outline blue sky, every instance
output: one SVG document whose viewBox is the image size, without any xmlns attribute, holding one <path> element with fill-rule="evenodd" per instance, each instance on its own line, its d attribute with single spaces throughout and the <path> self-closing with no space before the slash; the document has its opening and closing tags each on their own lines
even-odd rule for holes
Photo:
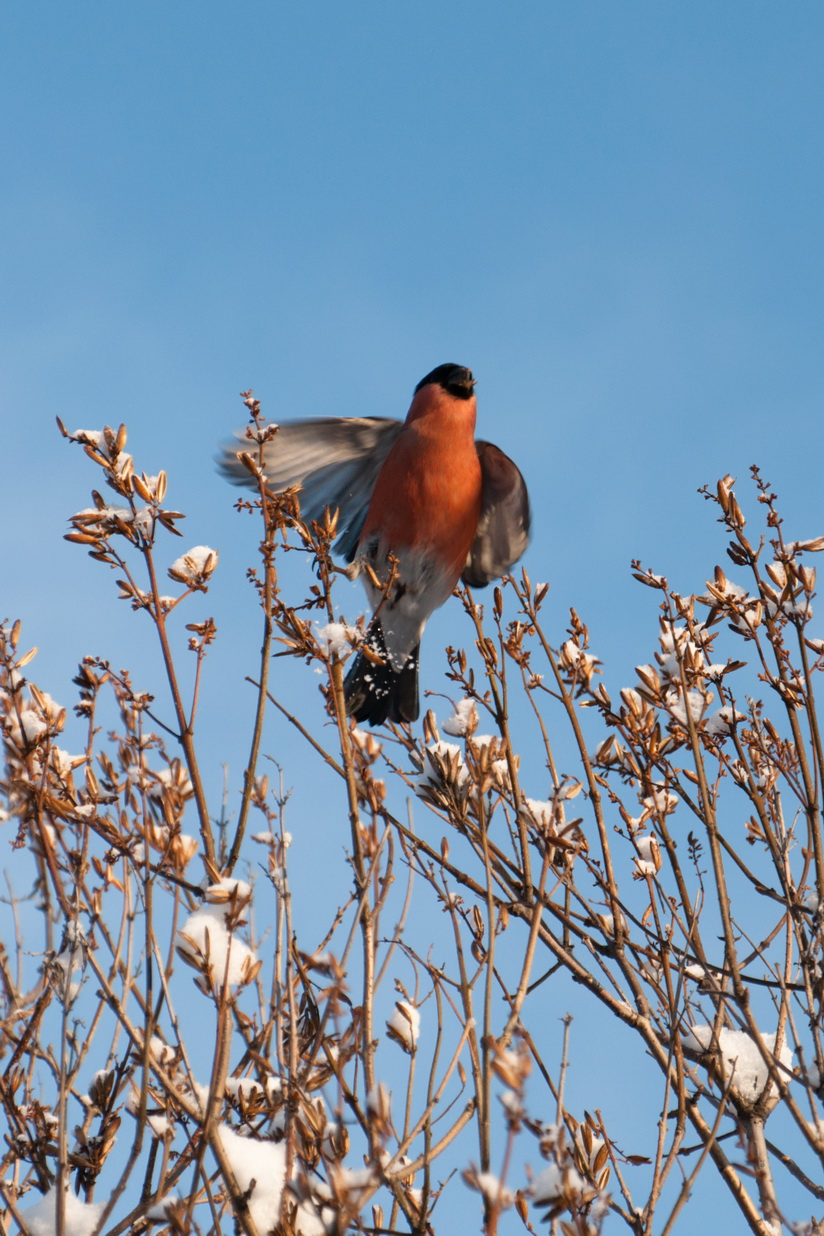
<svg viewBox="0 0 824 1236">
<path fill-rule="evenodd" d="M 190 544 L 218 547 L 222 563 L 209 598 L 186 617 L 216 616 L 221 632 L 204 698 L 214 794 L 219 795 L 224 761 L 238 780 L 246 749 L 243 675 L 253 671 L 260 634 L 243 576 L 257 537 L 212 467 L 216 444 L 244 419 L 237 392 L 252 386 L 273 419 L 311 415 L 403 415 L 417 379 L 443 360 L 470 365 L 478 378 L 479 430 L 520 462 L 534 498 L 534 541 L 524 562 L 533 578 L 549 580 L 551 636 L 559 644 L 570 604 L 586 619 L 613 688 L 629 682 L 632 665 L 649 658 L 655 629 L 654 598 L 629 578 L 634 557 L 696 591 L 723 556 L 722 536 L 696 489 L 730 471 L 747 497 L 746 468 L 759 461 L 783 498 L 791 537 L 822 533 L 822 196 L 824 11 L 818 3 L 593 3 L 269 2 L 118 5 L 78 2 L 5 6 L 0 17 L 0 89 L 4 119 L 0 206 L 0 413 L 3 435 L 2 616 L 23 618 L 26 643 L 42 646 L 32 677 L 64 703 L 79 657 L 95 650 L 162 687 L 147 630 L 114 595 L 113 579 L 61 539 L 67 516 L 86 505 L 95 471 L 53 428 L 56 414 L 72 429 L 126 421 L 139 468 L 169 471 L 169 501 L 189 514 L 183 542 L 168 546 L 169 561 Z M 449 606 L 431 623 L 423 685 L 443 691 L 441 646 L 467 637 Z M 274 723 L 269 741 L 298 784 L 304 752 Z M 280 664 L 286 682 L 317 722 L 305 668 Z M 323 809 L 310 785 L 293 800 L 296 819 Z M 298 596 L 305 576 L 289 565 L 284 578 Z"/>
<path fill-rule="evenodd" d="M 2 17 L 4 115 L 2 400 L 9 459 L 21 460 L 37 442 L 39 471 L 55 504 L 32 517 L 44 537 L 61 517 L 68 455 L 49 427 L 56 411 L 71 425 L 121 419 L 208 517 L 217 520 L 226 498 L 209 469 L 213 445 L 239 420 L 235 392 L 252 385 L 272 415 L 403 413 L 417 378 L 444 358 L 470 364 L 479 378 L 480 428 L 522 462 L 535 499 L 536 535 L 529 565 L 554 582 L 561 608 L 619 586 L 631 557 L 690 559 L 708 521 L 694 495 L 697 485 L 760 460 L 803 517 L 805 494 L 813 502 L 821 442 L 821 12 L 816 6 L 632 4 L 362 4 L 347 6 L 268 3 L 119 7 L 84 4 L 7 8 Z M 24 496 L 35 478 L 17 466 L 13 475 Z"/>
</svg>

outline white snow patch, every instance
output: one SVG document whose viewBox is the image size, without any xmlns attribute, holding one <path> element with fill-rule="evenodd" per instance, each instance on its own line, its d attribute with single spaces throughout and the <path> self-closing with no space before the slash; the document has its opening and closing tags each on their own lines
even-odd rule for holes
<svg viewBox="0 0 824 1236">
<path fill-rule="evenodd" d="M 222 1124 L 219 1129 L 220 1140 L 241 1191 L 248 1191 L 255 1180 L 249 1201 L 249 1209 L 258 1231 L 262 1234 L 269 1231 L 279 1222 L 281 1201 L 286 1175 L 286 1142 L 259 1141 L 245 1136 Z M 295 1220 L 295 1231 L 301 1236 L 325 1236 L 327 1228 L 313 1208 L 305 1204 L 299 1205 Z"/>
<path fill-rule="evenodd" d="M 695 964 L 686 966 L 684 973 L 689 977 L 696 981 L 701 981 L 707 977 L 707 972 L 701 965 Z"/>
<path fill-rule="evenodd" d="M 449 735 L 455 737 L 466 736 L 470 729 L 477 724 L 477 712 L 475 701 L 470 697 L 465 697 L 456 704 L 454 713 L 442 723 L 442 729 Z"/>
<path fill-rule="evenodd" d="M 472 744 L 473 748 L 479 750 L 484 749 L 493 745 L 498 741 L 498 736 L 494 735 L 480 734 L 475 734 L 468 737 L 468 741 Z"/>
<path fill-rule="evenodd" d="M 322 627 L 318 627 L 316 631 L 316 637 L 319 644 L 328 657 L 336 656 L 339 660 L 343 660 L 350 655 L 359 638 L 357 628 L 349 626 L 344 623 L 332 622 Z"/>
<path fill-rule="evenodd" d="M 18 717 L 11 717 L 10 722 L 11 733 L 18 745 L 22 738 L 26 744 L 32 744 L 48 732 L 48 724 L 34 709 L 23 709 Z"/>
<path fill-rule="evenodd" d="M 724 1072 L 732 1079 L 732 1089 L 741 1099 L 751 1102 L 759 1097 L 768 1083 L 769 1070 L 755 1041 L 747 1032 L 721 1028 L 718 1037 L 718 1047 L 722 1056 Z M 696 1025 L 686 1032 L 684 1040 L 686 1046 L 702 1051 L 708 1050 L 712 1043 L 712 1028 L 708 1025 Z M 790 1071 L 792 1067 L 792 1052 L 784 1038 L 779 1058 L 780 1064 Z M 768 1052 L 774 1052 L 776 1035 L 762 1032 L 761 1039 Z M 773 1084 L 771 1093 L 776 1092 Z"/>
<path fill-rule="evenodd" d="M 658 868 L 656 860 L 658 848 L 657 839 L 650 835 L 641 835 L 633 839 L 639 853 L 635 860 L 636 869 L 642 874 L 655 875 Z"/>
<path fill-rule="evenodd" d="M 653 789 L 653 795 L 643 798 L 643 806 L 651 812 L 657 811 L 663 814 L 672 813 L 680 800 L 677 795 L 661 787 Z"/>
<path fill-rule="evenodd" d="M 559 1199 L 571 1196 L 580 1198 L 585 1190 L 585 1182 L 575 1167 L 570 1163 L 562 1167 L 558 1163 L 553 1163 L 539 1173 L 532 1184 L 532 1194 L 534 1202 L 539 1205 L 556 1203 Z"/>
<path fill-rule="evenodd" d="M 278 1077 L 267 1077 L 265 1087 L 255 1077 L 247 1077 L 238 1078 L 232 1077 L 226 1079 L 225 1088 L 227 1093 L 236 1100 L 241 1096 L 248 1101 L 253 1099 L 274 1098 L 280 1095 L 282 1091 L 282 1080 Z"/>
<path fill-rule="evenodd" d="M 415 1006 L 405 1001 L 398 1001 L 392 1015 L 387 1022 L 387 1026 L 390 1033 L 406 1050 L 411 1052 L 418 1041 L 420 1030 L 420 1012 Z"/>
<path fill-rule="evenodd" d="M 412 780 L 416 793 L 420 794 L 428 788 L 441 788 L 444 782 L 436 761 L 448 769 L 456 759 L 455 784 L 459 788 L 465 784 L 469 777 L 469 773 L 463 761 L 460 746 L 440 741 L 426 747 L 424 754 L 424 768 L 420 775 Z"/>
<path fill-rule="evenodd" d="M 525 806 L 537 825 L 548 829 L 552 824 L 553 820 L 553 803 L 549 801 L 537 800 L 527 797 L 524 801 Z"/>
<path fill-rule="evenodd" d="M 91 1236 L 103 1210 L 103 1203 L 84 1203 L 71 1192 L 67 1190 L 64 1196 L 64 1236 Z M 25 1209 L 21 1213 L 29 1232 L 29 1236 L 55 1236 L 57 1228 L 57 1190 L 53 1188 L 34 1205 Z"/>
<path fill-rule="evenodd" d="M 155 1204 L 146 1214 L 147 1219 L 159 1222 L 166 1220 L 169 1216 L 169 1209 L 180 1204 L 180 1198 L 178 1194 L 174 1192 L 166 1195 Z"/>
<path fill-rule="evenodd" d="M 212 574 L 218 564 L 218 552 L 207 546 L 196 546 L 174 561 L 168 570 L 169 575 L 182 581 L 192 583 L 199 582 Z"/>
<path fill-rule="evenodd" d="M 482 1195 L 491 1203 L 495 1204 L 502 1209 L 510 1207 L 514 1201 L 514 1196 L 511 1190 L 505 1187 L 497 1176 L 489 1172 L 479 1172 L 475 1178 L 475 1186 Z"/>
<path fill-rule="evenodd" d="M 224 894 L 229 898 L 234 891 L 236 899 L 242 904 L 250 897 L 249 885 L 239 880 L 224 880 L 207 890 L 207 898 L 212 895 L 213 900 L 209 900 L 186 920 L 178 933 L 177 949 L 190 963 L 198 966 L 198 953 L 203 957 L 208 956 L 209 977 L 213 985 L 221 987 L 225 981 L 230 987 L 243 981 L 248 969 L 256 959 L 253 950 L 227 927 L 227 913 L 231 908 L 231 902 L 216 900 Z"/>
<path fill-rule="evenodd" d="M 705 731 L 711 736 L 723 736 L 729 734 L 734 723 L 745 720 L 745 715 L 730 706 L 725 706 L 708 716 L 705 721 Z"/>
<path fill-rule="evenodd" d="M 703 714 L 707 702 L 703 694 L 698 691 L 691 691 L 687 692 L 685 704 L 684 694 L 681 688 L 677 687 L 668 692 L 666 698 L 666 707 L 675 720 L 686 726 L 688 713 L 692 720 L 699 721 Z"/>
<path fill-rule="evenodd" d="M 242 1135 L 227 1126 L 221 1125 L 219 1129 L 220 1141 L 234 1173 L 240 1190 L 244 1193 L 255 1182 L 249 1202 L 249 1210 L 259 1232 L 266 1232 L 275 1226 L 279 1219 L 281 1197 L 285 1181 L 286 1163 L 286 1142 L 259 1141 Z"/>
</svg>

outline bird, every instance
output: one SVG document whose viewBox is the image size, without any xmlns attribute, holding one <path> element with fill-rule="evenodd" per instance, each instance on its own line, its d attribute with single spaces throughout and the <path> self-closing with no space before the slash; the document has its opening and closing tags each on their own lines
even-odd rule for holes
<svg viewBox="0 0 824 1236">
<path fill-rule="evenodd" d="M 339 534 L 333 549 L 361 576 L 373 613 L 362 644 L 344 681 L 345 710 L 356 720 L 375 726 L 387 722 L 412 723 L 419 717 L 419 647 L 428 617 L 449 598 L 460 580 L 471 587 L 483 587 L 505 574 L 523 554 L 529 541 L 531 514 L 527 487 L 517 465 L 497 446 L 474 437 L 476 417 L 475 378 L 468 367 L 445 362 L 418 381 L 405 421 L 381 417 L 316 418 L 283 423 L 264 449 L 263 469 L 268 487 L 277 494 L 297 486 L 302 519 L 308 522 L 321 519 L 326 508 L 337 509 Z M 256 484 L 240 457 L 245 451 L 236 442 L 225 446 L 218 462 L 222 472 L 232 483 Z"/>
</svg>

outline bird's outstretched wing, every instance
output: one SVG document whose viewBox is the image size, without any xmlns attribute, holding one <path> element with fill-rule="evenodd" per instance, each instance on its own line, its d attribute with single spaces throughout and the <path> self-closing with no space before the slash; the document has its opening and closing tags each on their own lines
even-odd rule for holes
<svg viewBox="0 0 824 1236">
<path fill-rule="evenodd" d="M 264 468 L 270 488 L 276 493 L 300 485 L 299 499 L 302 517 L 308 521 L 321 519 L 326 506 L 340 511 L 340 534 L 336 543 L 336 551 L 349 562 L 353 560 L 378 474 L 402 427 L 402 422 L 387 418 L 318 418 L 281 424 L 277 433 L 266 447 Z M 255 444 L 239 433 L 236 441 L 224 446 L 218 460 L 219 469 L 231 482 L 254 486 L 254 480 L 237 457 L 243 450 L 254 456 Z"/>
<path fill-rule="evenodd" d="M 469 552 L 466 565 L 461 576 L 463 582 L 472 587 L 481 587 L 505 574 L 524 552 L 528 544 L 531 519 L 529 500 L 525 483 L 519 470 L 512 460 L 493 444 L 478 440 L 476 444 L 482 472 L 482 507 L 476 535 Z"/>
</svg>

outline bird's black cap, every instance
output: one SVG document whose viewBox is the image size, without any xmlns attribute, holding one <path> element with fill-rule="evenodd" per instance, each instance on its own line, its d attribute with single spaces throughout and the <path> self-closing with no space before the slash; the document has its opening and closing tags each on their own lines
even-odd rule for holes
<svg viewBox="0 0 824 1236">
<path fill-rule="evenodd" d="M 415 394 L 429 384 L 438 384 L 456 398 L 470 399 L 475 384 L 475 380 L 470 369 L 456 364 L 447 363 L 438 366 L 425 376 L 417 385 L 415 389 Z"/>
</svg>

